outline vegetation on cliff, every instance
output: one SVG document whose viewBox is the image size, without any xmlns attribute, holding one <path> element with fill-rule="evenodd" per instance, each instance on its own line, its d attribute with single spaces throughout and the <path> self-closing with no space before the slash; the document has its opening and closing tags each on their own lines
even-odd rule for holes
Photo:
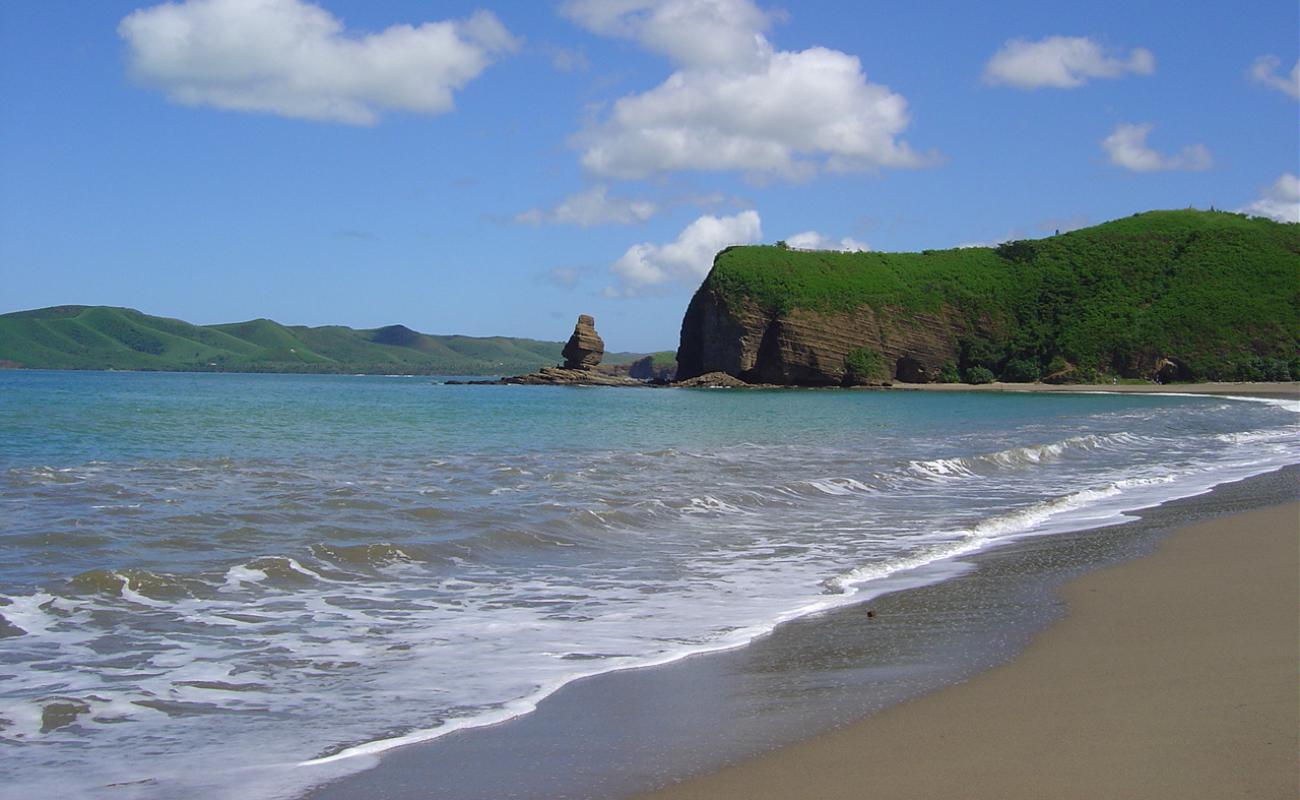
<svg viewBox="0 0 1300 800">
<path fill-rule="evenodd" d="M 993 375 L 1006 380 L 1094 380 L 1102 376 L 1150 377 L 1162 369 L 1164 379 L 1300 379 L 1300 226 L 1225 212 L 1154 211 L 1039 240 L 1009 242 L 994 248 L 967 248 L 904 253 L 800 251 L 774 246 L 736 246 L 720 253 L 701 290 L 716 298 L 721 306 L 755 308 L 775 319 L 802 309 L 832 318 L 867 307 L 895 323 L 917 314 L 939 315 L 964 332 L 954 344 L 954 363 L 943 365 L 944 378 Z"/>
<path fill-rule="evenodd" d="M 332 373 L 489 375 L 528 372 L 560 362 L 563 343 L 504 337 L 439 336 L 420 333 L 399 324 L 365 331 L 341 326 L 286 326 L 267 319 L 205 326 L 145 314 L 131 309 L 96 306 L 64 306 L 0 315 L 0 365 L 27 368 Z M 616 353 L 610 355 L 630 362 L 640 354 Z"/>
</svg>

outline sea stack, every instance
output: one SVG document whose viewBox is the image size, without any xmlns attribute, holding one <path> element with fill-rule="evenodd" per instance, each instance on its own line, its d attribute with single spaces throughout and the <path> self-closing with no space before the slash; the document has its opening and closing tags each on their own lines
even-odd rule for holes
<svg viewBox="0 0 1300 800">
<path fill-rule="evenodd" d="M 578 317 L 574 331 L 562 351 L 565 360 L 564 369 L 590 370 L 596 367 L 602 359 L 604 352 L 604 343 L 595 330 L 593 317 L 584 313 Z"/>
</svg>

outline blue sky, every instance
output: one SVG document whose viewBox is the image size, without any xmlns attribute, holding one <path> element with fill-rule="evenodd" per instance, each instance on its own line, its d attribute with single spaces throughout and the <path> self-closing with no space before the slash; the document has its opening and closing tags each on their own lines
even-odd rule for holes
<svg viewBox="0 0 1300 800">
<path fill-rule="evenodd" d="M 0 312 L 65 303 L 123 305 L 204 324 L 266 316 L 289 324 L 406 325 L 428 332 L 564 339 L 577 313 L 592 313 L 611 350 L 675 348 L 681 314 L 717 248 L 729 243 L 785 239 L 804 246 L 908 251 L 1040 236 L 1153 208 L 1210 207 L 1297 219 L 1299 133 L 1296 73 L 1300 11 L 1293 0 L 1252 3 L 1248 14 L 1221 2 L 967 3 L 803 2 L 785 5 L 747 0 L 568 0 L 564 2 L 342 2 L 338 0 L 192 0 L 168 3 L 19 0 L 0 6 Z"/>
</svg>

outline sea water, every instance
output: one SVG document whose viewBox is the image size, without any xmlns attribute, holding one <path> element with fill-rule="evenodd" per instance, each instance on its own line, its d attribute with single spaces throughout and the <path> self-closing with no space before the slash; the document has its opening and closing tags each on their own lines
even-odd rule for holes
<svg viewBox="0 0 1300 800">
<path fill-rule="evenodd" d="M 790 390 L 760 391 L 448 386 L 427 377 L 384 377 L 0 372 L 0 795 L 7 797 L 279 798 L 368 765 L 385 749 L 525 714 L 550 692 L 579 677 L 743 645 L 781 622 L 871 597 L 885 578 L 943 574 L 932 566 L 1014 539 L 1122 522 L 1125 512 L 1300 461 L 1299 403 L 1202 396 L 993 394 Z"/>
</svg>

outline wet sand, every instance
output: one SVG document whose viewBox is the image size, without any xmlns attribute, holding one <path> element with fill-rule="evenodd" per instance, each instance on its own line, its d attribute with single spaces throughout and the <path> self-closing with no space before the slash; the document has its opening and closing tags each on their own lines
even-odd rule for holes
<svg viewBox="0 0 1300 800">
<path fill-rule="evenodd" d="M 1062 589 L 1069 615 L 1036 637 L 1026 651 L 1009 663 L 852 724 L 644 797 L 648 800 L 800 798 L 1288 798 L 1297 796 L 1298 697 L 1296 680 L 1300 589 L 1300 504 L 1293 502 L 1190 525 L 1164 540 L 1153 555 L 1076 578 Z"/>
<path fill-rule="evenodd" d="M 897 390 L 966 392 L 1066 392 L 1166 393 L 1226 395 L 1287 398 L 1300 400 L 1300 382 L 1218 382 L 1163 384 L 1148 383 L 1132 384 L 1059 384 L 995 382 L 981 385 L 932 383 L 922 384 L 894 383 L 891 388 Z"/>
</svg>

